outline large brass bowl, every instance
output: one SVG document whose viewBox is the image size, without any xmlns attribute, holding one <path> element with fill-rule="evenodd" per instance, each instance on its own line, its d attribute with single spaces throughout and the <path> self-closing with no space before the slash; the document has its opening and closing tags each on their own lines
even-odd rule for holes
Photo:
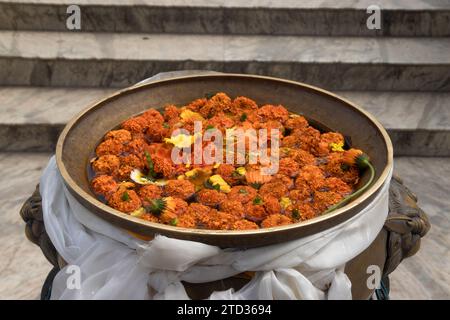
<svg viewBox="0 0 450 320">
<path fill-rule="evenodd" d="M 297 239 L 330 228 L 352 217 L 369 203 L 376 195 L 387 178 L 393 164 L 393 156 L 392 145 L 387 133 L 375 118 L 354 104 L 336 95 L 319 88 L 296 82 L 268 77 L 236 74 L 218 74 L 216 75 L 197 75 L 158 81 L 133 87 L 120 91 L 88 108 L 67 124 L 57 143 L 56 156 L 59 169 L 70 192 L 87 208 L 102 218 L 120 227 L 145 236 L 160 234 L 180 239 L 197 241 L 222 247 L 234 247 L 238 248 L 262 246 Z M 105 133 L 115 127 L 124 120 L 151 107 L 160 108 L 169 103 L 182 105 L 206 94 L 220 91 L 224 92 L 232 97 L 244 95 L 253 99 L 259 104 L 282 104 L 292 112 L 301 114 L 351 138 L 352 145 L 363 150 L 369 155 L 376 170 L 375 180 L 369 189 L 356 199 L 343 207 L 325 215 L 304 222 L 278 227 L 248 231 L 218 231 L 180 228 L 146 221 L 128 215 L 113 209 L 99 201 L 90 190 L 87 174 L 87 164 L 94 149 Z"/>
</svg>

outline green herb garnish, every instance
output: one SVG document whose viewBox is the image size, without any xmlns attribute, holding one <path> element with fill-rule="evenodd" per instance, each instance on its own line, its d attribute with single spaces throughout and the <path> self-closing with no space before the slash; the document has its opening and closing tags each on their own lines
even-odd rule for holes
<svg viewBox="0 0 450 320">
<path fill-rule="evenodd" d="M 204 186 L 208 189 L 210 189 L 220 191 L 220 185 L 218 184 L 213 185 L 209 180 L 209 179 L 204 182 Z"/>
<path fill-rule="evenodd" d="M 244 113 L 240 116 L 240 121 L 243 122 L 247 119 L 247 115 L 248 114 Z"/>
<path fill-rule="evenodd" d="M 255 189 L 259 189 L 262 185 L 261 183 L 255 182 L 256 183 L 252 183 L 249 185 Z"/>
<path fill-rule="evenodd" d="M 130 199 L 130 197 L 127 191 L 124 191 L 121 197 L 122 201 L 129 201 Z"/>
<path fill-rule="evenodd" d="M 170 127 L 170 126 L 166 121 L 165 123 L 164 121 L 163 126 L 165 129 L 169 129 Z"/>
<path fill-rule="evenodd" d="M 159 216 L 161 213 L 166 207 L 166 202 L 165 200 L 161 198 L 157 199 L 151 199 L 151 200 L 147 198 L 146 200 L 149 201 L 149 205 L 145 206 L 145 210 L 155 215 L 155 216 Z"/>
<path fill-rule="evenodd" d="M 172 219 L 169 223 L 171 224 L 169 225 L 176 226 L 177 226 L 178 222 L 178 220 L 179 219 L 176 218 Z"/>
<path fill-rule="evenodd" d="M 216 128 L 212 125 L 208 125 L 206 128 L 206 130 L 209 130 L 214 129 Z"/>
<path fill-rule="evenodd" d="M 247 190 L 242 188 L 242 189 L 239 190 L 239 193 L 242 194 L 247 194 L 248 193 Z"/>
</svg>

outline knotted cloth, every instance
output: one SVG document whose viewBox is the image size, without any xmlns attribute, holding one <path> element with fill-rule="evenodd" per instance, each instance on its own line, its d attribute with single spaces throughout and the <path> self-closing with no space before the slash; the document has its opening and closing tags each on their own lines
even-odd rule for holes
<svg viewBox="0 0 450 320">
<path fill-rule="evenodd" d="M 65 186 L 53 156 L 41 177 L 40 188 L 45 227 L 50 238 L 58 252 L 68 264 L 56 276 L 53 283 L 51 299 L 189 299 L 181 281 L 201 283 L 227 278 L 246 271 L 255 271 L 254 278 L 237 292 L 232 289 L 212 293 L 208 299 L 351 299 L 351 283 L 344 271 L 345 264 L 367 248 L 372 243 L 383 226 L 388 212 L 388 192 L 390 175 L 378 195 L 366 208 L 350 219 L 334 227 L 319 233 L 293 241 L 245 250 L 225 249 L 197 242 L 174 239 L 159 235 L 147 242 L 137 239 L 124 230 L 109 223 L 90 212 L 73 197 Z M 68 285 L 75 275 L 74 268 L 79 271 L 79 286 Z"/>
</svg>

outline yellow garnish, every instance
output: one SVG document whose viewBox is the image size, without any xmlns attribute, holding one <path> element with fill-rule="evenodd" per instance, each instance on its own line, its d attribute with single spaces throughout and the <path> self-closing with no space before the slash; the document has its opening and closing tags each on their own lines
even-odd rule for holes
<svg viewBox="0 0 450 320">
<path fill-rule="evenodd" d="M 344 142 L 341 142 L 337 143 L 330 143 L 331 150 L 335 152 L 344 152 L 343 145 L 344 147 Z"/>
<path fill-rule="evenodd" d="M 179 175 L 177 178 L 177 180 L 184 180 L 185 179 L 185 175 Z"/>
<path fill-rule="evenodd" d="M 175 136 L 173 136 L 170 138 L 166 138 L 165 137 L 164 142 L 172 144 L 176 147 L 180 148 L 184 148 L 189 147 L 194 143 L 194 137 L 193 135 L 179 134 Z"/>
<path fill-rule="evenodd" d="M 292 204 L 291 200 L 287 197 L 281 197 L 280 202 L 281 207 L 284 209 L 285 209 L 291 205 Z"/>
<path fill-rule="evenodd" d="M 239 175 L 244 176 L 246 174 L 246 170 L 245 167 L 239 167 L 235 170 Z"/>
<path fill-rule="evenodd" d="M 187 109 L 186 109 L 181 112 L 180 117 L 181 119 L 186 120 L 202 121 L 205 120 L 200 114 L 191 110 Z"/>
<path fill-rule="evenodd" d="M 231 188 L 225 180 L 219 175 L 214 175 L 209 178 L 210 182 L 213 186 L 217 186 L 218 185 L 221 192 L 228 193 L 231 191 Z"/>
<path fill-rule="evenodd" d="M 129 214 L 132 216 L 135 217 L 140 217 L 145 213 L 145 209 L 142 207 L 139 208 Z"/>
<path fill-rule="evenodd" d="M 221 163 L 217 163 L 212 167 L 215 169 L 219 168 L 220 164 Z"/>
<path fill-rule="evenodd" d="M 192 165 L 191 164 L 189 161 L 188 163 L 186 163 L 185 167 L 188 168 Z"/>
</svg>

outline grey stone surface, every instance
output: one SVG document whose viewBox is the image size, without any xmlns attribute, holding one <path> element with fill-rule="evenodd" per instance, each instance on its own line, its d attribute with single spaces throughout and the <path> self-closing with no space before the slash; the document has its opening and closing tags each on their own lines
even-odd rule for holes
<svg viewBox="0 0 450 320">
<path fill-rule="evenodd" d="M 0 87 L 0 151 L 53 151 L 59 134 L 66 123 L 77 114 L 95 102 L 112 94 L 116 90 L 100 88 L 96 89 L 19 87 Z M 410 92 L 359 92 L 343 91 L 337 93 L 360 106 L 371 113 L 386 127 L 392 138 L 396 155 L 443 156 L 450 156 L 450 93 Z"/>
<path fill-rule="evenodd" d="M 0 251 L 2 255 L 0 262 L 0 299 L 38 299 L 45 277 L 52 268 L 50 263 L 45 258 L 38 247 L 27 240 L 24 233 L 25 224 L 19 216 L 19 211 L 23 203 L 32 193 L 49 158 L 49 154 L 8 154 L 0 153 L 0 172 L 2 179 L 0 186 L 0 223 L 1 227 L 0 238 Z"/>
<path fill-rule="evenodd" d="M 449 184 L 450 158 L 395 158 L 395 170 L 404 179 L 407 186 L 419 196 L 419 204 L 429 215 L 432 225 L 431 231 L 423 240 L 421 250 L 414 256 L 405 260 L 391 276 L 391 299 L 450 299 L 450 274 L 448 266 L 450 262 L 450 254 L 448 246 L 450 240 L 448 230 L 450 226 L 450 219 L 449 215 L 450 203 L 448 196 L 450 192 Z M 0 249 L 2 256 L 0 263 L 0 299 L 34 299 L 38 298 L 44 280 L 51 267 L 41 253 L 39 248 L 29 242 L 24 235 L 24 225 L 18 213 L 24 200 L 30 196 L 50 156 L 49 154 L 17 153 L 0 153 L 0 168 L 4 183 L 0 187 L 0 204 L 1 208 L 0 223 L 2 230 L 0 234 Z"/>
<path fill-rule="evenodd" d="M 341 1 L 298 1 L 294 0 L 286 1 L 223 1 L 164 1 L 120 0 L 106 1 L 85 1 L 76 1 L 82 8 L 82 31 L 168 33 L 256 34 L 326 35 L 377 36 L 450 36 L 450 4 L 444 0 L 430 1 L 391 1 L 387 0 Z M 12 30 L 37 30 L 66 31 L 65 21 L 67 17 L 66 8 L 72 1 L 20 1 L 0 1 L 0 28 Z M 366 10 L 369 5 L 379 5 L 382 9 L 382 30 L 371 30 L 366 27 L 367 16 Z"/>
<path fill-rule="evenodd" d="M 418 197 L 421 208 L 428 214 L 431 224 L 431 229 L 428 235 L 423 239 L 420 251 L 413 257 L 405 260 L 391 276 L 391 298 L 396 299 L 450 299 L 450 251 L 449 247 L 450 235 L 448 231 L 450 227 L 450 201 L 449 197 L 450 191 L 450 158 L 409 158 L 396 158 L 394 164 L 394 171 L 403 179 L 405 183 Z"/>
<path fill-rule="evenodd" d="M 124 87 L 157 73 L 172 70 L 197 69 L 266 75 L 296 80 L 334 90 L 391 90 L 446 91 L 450 89 L 450 38 L 363 38 L 329 37 L 183 35 L 158 35 L 94 33 L 22 32 L 1 31 L 0 36 L 0 85 L 21 85 L 89 87 Z"/>
</svg>

